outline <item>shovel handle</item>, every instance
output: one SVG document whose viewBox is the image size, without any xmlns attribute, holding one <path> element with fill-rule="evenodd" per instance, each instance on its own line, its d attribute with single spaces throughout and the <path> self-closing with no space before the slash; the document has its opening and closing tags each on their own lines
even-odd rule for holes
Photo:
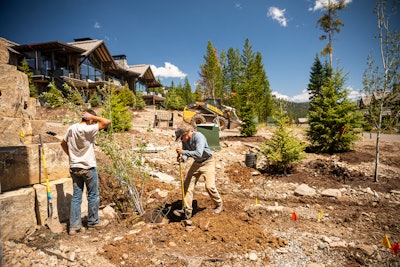
<svg viewBox="0 0 400 267">
<path fill-rule="evenodd" d="M 39 135 L 40 144 L 41 150 L 41 156 L 43 164 L 44 171 L 46 183 L 46 187 L 48 202 L 48 217 L 51 218 L 53 213 L 53 207 L 49 181 L 47 167 L 46 160 L 42 138 L 40 134 Z"/>
</svg>

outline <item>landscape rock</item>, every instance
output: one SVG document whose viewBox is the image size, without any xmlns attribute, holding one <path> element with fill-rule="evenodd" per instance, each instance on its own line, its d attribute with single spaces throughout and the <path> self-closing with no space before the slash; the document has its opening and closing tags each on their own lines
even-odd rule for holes
<svg viewBox="0 0 400 267">
<path fill-rule="evenodd" d="M 315 196 L 317 194 L 315 189 L 312 188 L 305 184 L 302 184 L 296 188 L 294 192 L 295 195 L 300 196 Z"/>
</svg>

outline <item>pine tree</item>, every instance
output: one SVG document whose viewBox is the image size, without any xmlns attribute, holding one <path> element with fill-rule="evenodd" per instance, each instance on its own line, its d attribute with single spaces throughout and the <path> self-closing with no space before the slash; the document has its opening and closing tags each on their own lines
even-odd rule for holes
<svg viewBox="0 0 400 267">
<path fill-rule="evenodd" d="M 115 86 L 110 86 L 104 85 L 103 88 L 99 89 L 105 99 L 103 102 L 102 116 L 110 120 L 111 122 L 111 127 L 108 129 L 115 132 L 123 132 L 128 131 L 131 127 L 131 115 L 128 110 L 128 107 L 124 104 L 116 90 Z"/>
<path fill-rule="evenodd" d="M 239 90 L 241 83 L 241 72 L 242 68 L 241 65 L 241 61 L 240 50 L 238 49 L 229 48 L 225 58 L 221 51 L 221 62 L 223 62 L 222 69 L 223 76 L 224 94 L 225 94 L 224 101 L 227 105 L 235 107 L 237 109 L 240 107 L 234 103 L 233 99 Z"/>
<path fill-rule="evenodd" d="M 326 78 L 324 68 L 319 59 L 318 55 L 317 53 L 312 67 L 311 68 L 310 78 L 308 86 L 309 101 L 313 101 L 314 97 L 318 96 L 320 93 L 321 88 L 326 80 Z"/>
<path fill-rule="evenodd" d="M 200 77 L 199 84 L 204 92 L 205 93 L 205 97 L 210 98 L 223 98 L 222 91 L 222 70 L 221 65 L 219 61 L 217 50 L 212 45 L 211 41 L 208 41 L 207 48 L 207 53 L 204 57 L 204 63 L 200 67 L 200 74 L 199 72 Z"/>
<path fill-rule="evenodd" d="M 333 78 L 327 78 L 327 83 L 321 87 L 319 95 L 315 96 L 310 104 L 309 119 L 310 126 L 307 133 L 313 149 L 322 152 L 341 152 L 350 150 L 355 141 L 358 140 L 358 129 L 362 126 L 363 120 L 362 114 L 357 111 L 356 104 L 348 99 L 348 90 L 342 89 L 345 79 L 342 75 L 342 71 L 333 72 Z"/>
<path fill-rule="evenodd" d="M 286 175 L 291 164 L 298 161 L 302 158 L 305 145 L 301 143 L 301 141 L 296 138 L 292 131 L 289 127 L 290 123 L 290 119 L 287 114 L 283 109 L 283 105 L 281 103 L 277 113 L 273 117 L 278 124 L 277 128 L 273 133 L 272 138 L 263 142 L 261 149 L 262 154 L 268 159 L 270 167 L 280 173 L 282 172 Z"/>
<path fill-rule="evenodd" d="M 344 24 L 339 18 L 337 12 L 346 8 L 345 0 L 328 0 L 328 3 L 324 7 L 326 10 L 322 17 L 319 18 L 317 22 L 320 26 L 320 27 L 326 34 L 320 36 L 320 40 L 328 39 L 328 43 L 324 48 L 321 53 L 323 56 L 329 55 L 329 61 L 331 70 L 333 67 L 333 37 L 335 33 L 339 33 L 341 29 L 339 28 L 344 26 Z"/>
<path fill-rule="evenodd" d="M 22 62 L 22 65 L 18 66 L 18 70 L 19 70 L 26 74 L 28 79 L 29 86 L 30 92 L 30 97 L 37 98 L 39 96 L 33 82 L 32 78 L 34 73 L 31 70 L 25 58 L 24 59 Z"/>
<path fill-rule="evenodd" d="M 193 102 L 193 95 L 189 81 L 187 77 L 186 76 L 184 83 L 183 90 L 184 96 L 184 100 L 186 104 L 189 104 Z"/>
<path fill-rule="evenodd" d="M 175 88 L 168 92 L 166 96 L 165 105 L 167 109 L 176 110 L 183 110 L 183 109 L 185 106 L 185 102 L 183 98 L 178 94 L 178 90 Z"/>
</svg>

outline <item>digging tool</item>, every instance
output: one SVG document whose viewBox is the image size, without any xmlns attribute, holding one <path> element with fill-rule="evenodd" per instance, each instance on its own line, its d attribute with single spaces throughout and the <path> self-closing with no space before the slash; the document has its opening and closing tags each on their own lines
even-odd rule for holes
<svg viewBox="0 0 400 267">
<path fill-rule="evenodd" d="M 44 172 L 46 181 L 47 201 L 48 205 L 47 206 L 48 214 L 48 218 L 46 219 L 46 223 L 50 230 L 54 233 L 61 233 L 63 230 L 62 226 L 59 221 L 58 218 L 53 218 L 53 206 L 51 194 L 50 190 L 50 186 L 48 176 L 46 160 L 43 143 L 41 135 L 39 135 L 41 152 L 41 156 L 43 164 Z"/>
<path fill-rule="evenodd" d="M 181 184 L 182 200 L 182 207 L 183 213 L 186 219 L 186 213 L 185 200 L 184 200 L 185 198 L 184 183 L 182 167 L 182 163 L 183 162 L 179 161 L 179 172 Z"/>
</svg>

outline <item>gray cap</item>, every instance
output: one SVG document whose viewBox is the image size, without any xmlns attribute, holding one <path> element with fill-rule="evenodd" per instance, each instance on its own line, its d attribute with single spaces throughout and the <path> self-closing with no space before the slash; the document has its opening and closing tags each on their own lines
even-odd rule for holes
<svg viewBox="0 0 400 267">
<path fill-rule="evenodd" d="M 175 131 L 175 135 L 176 137 L 175 141 L 178 141 L 182 136 L 183 135 L 187 132 L 187 129 L 186 129 L 182 127 L 178 127 Z"/>
</svg>

